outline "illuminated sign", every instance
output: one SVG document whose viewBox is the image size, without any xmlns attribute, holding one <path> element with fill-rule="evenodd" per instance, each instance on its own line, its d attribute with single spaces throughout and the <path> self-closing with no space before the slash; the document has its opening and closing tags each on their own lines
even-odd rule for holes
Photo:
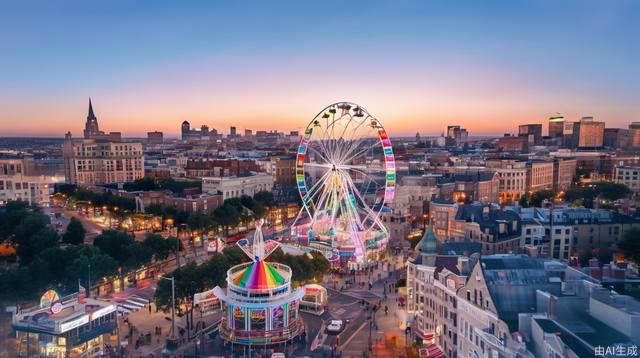
<svg viewBox="0 0 640 358">
<path fill-rule="evenodd" d="M 70 321 L 64 322 L 60 324 L 60 332 L 62 333 L 78 327 L 89 322 L 89 315 L 85 314 L 76 319 Z"/>
<path fill-rule="evenodd" d="M 104 307 L 97 310 L 91 313 L 90 314 L 90 321 L 97 319 L 113 312 L 117 310 L 115 305 L 110 305 L 105 307 Z"/>
<path fill-rule="evenodd" d="M 59 313 L 63 308 L 61 303 L 59 294 L 54 290 L 48 290 L 41 296 L 40 303 L 40 308 L 50 308 L 52 313 L 55 314 Z"/>
<path fill-rule="evenodd" d="M 63 307 L 62 303 L 60 301 L 56 301 L 51 304 L 50 309 L 53 314 L 56 314 L 62 311 Z"/>
</svg>

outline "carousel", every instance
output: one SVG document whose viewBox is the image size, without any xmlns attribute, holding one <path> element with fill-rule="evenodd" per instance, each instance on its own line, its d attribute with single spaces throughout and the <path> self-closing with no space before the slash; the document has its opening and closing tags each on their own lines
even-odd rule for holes
<svg viewBox="0 0 640 358">
<path fill-rule="evenodd" d="M 246 239 L 240 240 L 237 244 L 253 261 L 234 266 L 227 271 L 227 291 L 219 287 L 215 287 L 213 291 L 222 304 L 223 313 L 219 331 L 221 336 L 225 341 L 235 344 L 253 346 L 272 346 L 288 342 L 302 333 L 304 326 L 299 313 L 299 303 L 305 293 L 302 288 L 294 290 L 291 286 L 292 271 L 287 265 L 266 261 L 267 257 L 277 248 L 278 244 L 272 240 L 264 241 L 261 229 L 263 222 L 259 221 L 256 225 L 254 237 L 251 243 Z"/>
</svg>

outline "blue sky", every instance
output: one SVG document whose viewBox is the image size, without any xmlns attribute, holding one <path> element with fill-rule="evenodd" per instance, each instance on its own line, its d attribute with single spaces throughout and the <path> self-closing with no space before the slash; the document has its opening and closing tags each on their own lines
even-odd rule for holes
<svg viewBox="0 0 640 358">
<path fill-rule="evenodd" d="M 232 123 L 241 128 L 297 129 L 327 104 L 339 100 L 357 101 L 380 118 L 391 133 L 439 133 L 446 124 L 459 123 L 476 133 L 498 133 L 516 130 L 518 123 L 543 121 L 557 111 L 572 120 L 590 114 L 612 126 L 625 127 L 632 121 L 640 121 L 640 44 L 640 1 L 324 1 L 320 2 L 194 1 L 76 1 L 46 2 L 16 1 L 2 4 L 0 23 L 0 135 L 61 135 L 68 130 L 78 134 L 86 114 L 87 97 L 92 96 L 102 128 L 137 135 L 156 129 L 175 134 L 182 119 L 226 130 Z"/>
</svg>

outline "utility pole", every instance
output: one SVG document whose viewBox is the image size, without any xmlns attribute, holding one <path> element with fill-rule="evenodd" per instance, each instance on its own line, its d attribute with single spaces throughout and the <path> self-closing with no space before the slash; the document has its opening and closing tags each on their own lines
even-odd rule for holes
<svg viewBox="0 0 640 358">
<path fill-rule="evenodd" d="M 177 235 L 176 238 L 176 265 L 179 269 L 180 265 L 179 260 L 180 242 L 179 235 Z"/>
<path fill-rule="evenodd" d="M 88 267 L 88 285 L 86 290 L 86 294 L 87 298 L 90 298 L 91 296 L 91 266 L 89 262 Z"/>
<path fill-rule="evenodd" d="M 170 338 L 175 342 L 175 337 L 176 339 L 175 332 L 175 277 L 166 277 L 162 276 L 161 279 L 171 280 L 172 294 L 172 319 L 171 334 Z"/>
</svg>

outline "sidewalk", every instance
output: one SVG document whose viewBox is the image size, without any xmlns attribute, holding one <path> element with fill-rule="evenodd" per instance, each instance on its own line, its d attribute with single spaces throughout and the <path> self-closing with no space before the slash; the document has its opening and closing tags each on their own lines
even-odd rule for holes
<svg viewBox="0 0 640 358">
<path fill-rule="evenodd" d="M 151 304 L 151 311 L 148 306 L 139 311 L 131 314 L 126 317 L 119 317 L 119 336 L 124 348 L 125 356 L 148 356 L 152 353 L 159 356 L 165 346 L 166 340 L 170 335 L 171 329 L 171 312 L 165 313 L 161 311 L 156 312 L 156 308 L 155 304 Z M 194 312 L 193 316 L 194 326 L 201 327 L 207 327 L 220 319 L 220 312 L 203 317 L 198 313 Z M 186 316 L 180 317 L 176 316 L 176 337 L 181 338 L 183 343 L 187 342 L 186 320 Z"/>
</svg>

